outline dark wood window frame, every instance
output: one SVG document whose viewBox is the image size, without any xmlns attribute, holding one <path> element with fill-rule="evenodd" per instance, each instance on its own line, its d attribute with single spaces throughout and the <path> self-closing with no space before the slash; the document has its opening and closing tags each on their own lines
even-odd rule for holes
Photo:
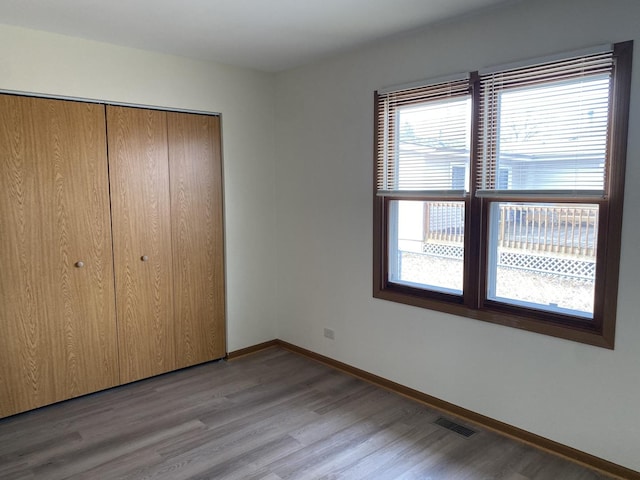
<svg viewBox="0 0 640 480">
<path fill-rule="evenodd" d="M 498 202 L 500 198 L 483 198 L 475 195 L 473 184 L 476 177 L 474 154 L 477 156 L 479 111 L 479 77 L 477 73 L 471 74 L 470 83 L 473 102 L 471 180 L 471 193 L 464 199 L 465 207 L 464 267 L 464 293 L 460 296 L 389 282 L 388 238 L 390 202 L 402 198 L 377 195 L 378 176 L 380 172 L 377 167 L 379 137 L 384 131 L 378 120 L 380 97 L 377 91 L 374 98 L 374 146 L 373 219 L 373 297 L 508 326 L 610 349 L 614 348 L 625 175 L 633 42 L 616 43 L 613 48 L 614 62 L 610 96 L 608 153 L 609 163 L 605 198 L 591 202 L 600 206 L 596 265 L 594 318 L 587 321 L 574 317 L 486 300 L 487 243 L 489 209 L 492 202 Z M 542 201 L 557 201 L 570 204 L 572 199 L 545 197 Z M 414 200 L 435 200 L 427 197 Z M 524 197 L 521 201 L 532 201 Z"/>
</svg>

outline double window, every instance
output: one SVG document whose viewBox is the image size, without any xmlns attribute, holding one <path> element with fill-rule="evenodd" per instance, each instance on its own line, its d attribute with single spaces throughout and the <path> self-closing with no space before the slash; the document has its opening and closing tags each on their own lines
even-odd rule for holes
<svg viewBox="0 0 640 480">
<path fill-rule="evenodd" d="M 513 326 L 612 349 L 614 341 L 631 68 L 632 41 L 554 59 L 473 73 L 422 84 L 375 92 L 374 297 Z"/>
</svg>

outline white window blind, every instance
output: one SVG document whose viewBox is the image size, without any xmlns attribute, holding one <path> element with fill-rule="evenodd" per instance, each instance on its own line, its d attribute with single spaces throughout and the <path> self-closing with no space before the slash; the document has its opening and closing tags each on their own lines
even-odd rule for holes
<svg viewBox="0 0 640 480">
<path fill-rule="evenodd" d="M 463 79 L 430 85 L 387 92 L 378 94 L 377 115 L 377 194 L 407 198 L 414 197 L 462 197 L 468 189 L 468 179 L 470 151 L 471 99 L 468 79 Z M 461 166 L 466 173 L 461 181 Z"/>
<path fill-rule="evenodd" d="M 477 176 L 475 180 L 478 196 L 522 197 L 561 196 L 587 198 L 604 196 L 606 191 L 609 106 L 613 62 L 612 51 L 522 68 L 485 74 L 480 76 L 480 126 Z"/>
</svg>

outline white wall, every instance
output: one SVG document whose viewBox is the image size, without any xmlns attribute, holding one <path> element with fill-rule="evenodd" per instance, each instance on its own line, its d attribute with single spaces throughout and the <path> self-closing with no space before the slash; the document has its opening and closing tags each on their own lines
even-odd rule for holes
<svg viewBox="0 0 640 480">
<path fill-rule="evenodd" d="M 638 272 L 640 268 L 640 141 L 640 2 L 634 0 L 539 0 L 518 2 L 484 15 L 469 17 L 282 74 L 277 76 L 277 208 L 279 281 L 278 292 L 278 337 L 290 342 L 363 369 L 469 409 L 636 470 L 640 470 L 640 302 Z M 636 41 L 630 126 L 616 348 L 612 351 L 506 327 L 402 305 L 372 298 L 372 259 L 373 91 L 380 87 L 461 72 L 630 38 Z M 335 328 L 335 340 L 323 339 L 323 327 Z"/>
<path fill-rule="evenodd" d="M 272 125 L 274 112 L 274 90 L 273 75 L 57 35 L 19 28 L 0 25 L 0 89 L 177 108 L 209 111 L 222 113 L 225 187 L 227 270 L 228 350 L 232 351 L 275 338 L 275 284 L 272 279 L 276 267 L 274 251 L 275 247 L 274 134 Z"/>
</svg>

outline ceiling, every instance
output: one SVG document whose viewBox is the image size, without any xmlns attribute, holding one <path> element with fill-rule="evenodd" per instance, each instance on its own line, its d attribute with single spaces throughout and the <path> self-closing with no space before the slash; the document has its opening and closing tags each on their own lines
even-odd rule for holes
<svg viewBox="0 0 640 480">
<path fill-rule="evenodd" d="M 385 38 L 461 16 L 514 0 L 214 0 L 1 0 L 0 5 L 0 23 L 20 26 L 115 44 L 273 72 L 284 70 Z"/>
</svg>

